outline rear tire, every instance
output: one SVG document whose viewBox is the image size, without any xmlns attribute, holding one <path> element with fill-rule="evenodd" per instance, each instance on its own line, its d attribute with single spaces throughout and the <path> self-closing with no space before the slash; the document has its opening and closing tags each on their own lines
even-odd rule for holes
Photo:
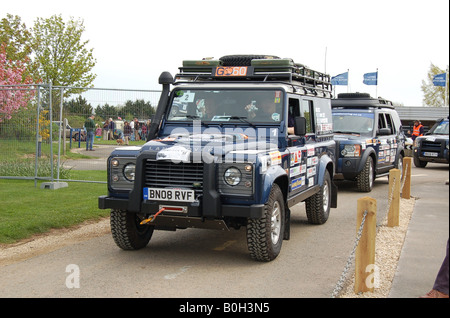
<svg viewBox="0 0 450 318">
<path fill-rule="evenodd" d="M 268 201 L 265 205 L 265 209 L 264 216 L 259 219 L 249 219 L 247 226 L 247 244 L 252 258 L 258 261 L 266 261 L 266 262 L 274 260 L 280 254 L 285 228 L 285 206 L 284 197 L 278 185 L 277 184 L 273 184 Z"/>
<path fill-rule="evenodd" d="M 128 213 L 127 211 L 117 210 L 111 210 L 110 220 L 112 236 L 117 246 L 125 250 L 134 250 L 146 247 L 152 236 L 154 228 L 153 226 L 145 225 L 140 225 L 141 219 L 136 213 Z"/>
<path fill-rule="evenodd" d="M 327 169 L 325 172 L 323 184 L 320 188 L 320 191 L 307 199 L 305 202 L 306 212 L 309 223 L 314 224 L 323 224 L 327 221 L 330 212 L 331 196 L 332 187 L 331 186 L 331 178 Z"/>
</svg>

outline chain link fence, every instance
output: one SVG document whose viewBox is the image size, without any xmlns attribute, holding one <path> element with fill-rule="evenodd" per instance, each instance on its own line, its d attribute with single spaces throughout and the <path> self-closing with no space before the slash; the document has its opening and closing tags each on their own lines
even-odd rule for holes
<svg viewBox="0 0 450 318">
<path fill-rule="evenodd" d="M 62 181 L 86 181 L 73 178 L 72 170 L 106 170 L 106 156 L 117 146 L 125 144 L 124 139 L 130 145 L 141 145 L 145 143 L 147 127 L 158 103 L 160 91 L 152 90 L 103 89 L 97 88 L 55 87 L 42 85 L 0 86 L 0 178 L 21 179 L 39 180 Z M 94 152 L 86 152 L 86 134 L 84 126 L 85 120 L 94 113 L 96 128 L 94 142 Z M 133 127 L 130 134 L 124 135 L 124 127 L 129 125 Z M 95 180 L 102 183 L 107 180 Z"/>
</svg>

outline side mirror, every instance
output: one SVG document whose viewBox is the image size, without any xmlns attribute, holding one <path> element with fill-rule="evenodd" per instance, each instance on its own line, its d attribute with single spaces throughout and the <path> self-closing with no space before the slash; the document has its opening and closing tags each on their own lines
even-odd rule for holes
<svg viewBox="0 0 450 318">
<path fill-rule="evenodd" d="M 294 131 L 295 135 L 299 136 L 303 136 L 306 135 L 306 118 L 304 117 L 295 117 L 294 120 Z"/>
<path fill-rule="evenodd" d="M 391 129 L 389 128 L 382 128 L 378 130 L 378 135 L 390 135 L 391 133 Z"/>
</svg>

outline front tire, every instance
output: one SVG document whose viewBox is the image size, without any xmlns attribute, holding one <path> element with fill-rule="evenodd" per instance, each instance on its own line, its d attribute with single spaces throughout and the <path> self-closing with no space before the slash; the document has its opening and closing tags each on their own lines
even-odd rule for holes
<svg viewBox="0 0 450 318">
<path fill-rule="evenodd" d="M 416 157 L 414 155 L 414 165 L 419 168 L 425 168 L 427 164 L 427 162 L 426 161 L 422 161 Z"/>
<path fill-rule="evenodd" d="M 263 218 L 257 219 L 249 219 L 247 226 L 247 244 L 252 258 L 258 261 L 272 261 L 278 256 L 281 250 L 285 226 L 285 205 L 283 195 L 278 185 L 274 184 L 271 190 L 268 201 L 265 205 L 265 210 Z"/>
<path fill-rule="evenodd" d="M 136 213 L 128 213 L 127 211 L 117 210 L 111 210 L 110 220 L 112 236 L 117 246 L 125 250 L 134 250 L 146 247 L 152 236 L 154 228 L 153 226 L 145 225 L 140 225 L 141 219 Z"/>
<path fill-rule="evenodd" d="M 363 169 L 358 175 L 356 179 L 357 183 L 357 187 L 358 191 L 363 192 L 369 192 L 371 191 L 373 187 L 374 177 L 374 172 L 373 159 L 369 155 Z"/>
<path fill-rule="evenodd" d="M 323 224 L 327 221 L 330 212 L 331 196 L 332 187 L 331 186 L 331 178 L 327 169 L 325 172 L 323 184 L 320 188 L 320 191 L 307 199 L 306 198 L 305 204 L 306 212 L 309 223 L 314 224 Z"/>
</svg>

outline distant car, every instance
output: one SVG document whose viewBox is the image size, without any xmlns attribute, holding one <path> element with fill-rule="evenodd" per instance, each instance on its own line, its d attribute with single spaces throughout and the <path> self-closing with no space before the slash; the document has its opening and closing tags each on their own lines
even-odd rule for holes
<svg viewBox="0 0 450 318">
<path fill-rule="evenodd" d="M 428 162 L 449 164 L 449 118 L 437 120 L 436 124 L 423 136 L 417 137 L 414 142 L 413 153 L 414 163 L 416 167 L 424 168 Z"/>
<path fill-rule="evenodd" d="M 403 158 L 405 154 L 405 136 L 402 130 L 400 118 L 391 102 L 381 98 L 373 98 L 367 93 L 342 93 L 335 99 L 331 100 L 333 119 L 334 138 L 336 142 L 338 161 L 336 168 L 336 175 L 346 180 L 356 181 L 358 191 L 365 192 L 371 192 L 375 178 L 387 175 L 391 169 L 396 168 L 402 171 Z"/>
<path fill-rule="evenodd" d="M 67 122 L 65 129 L 65 138 L 68 139 L 69 139 L 71 136 L 73 140 L 78 141 L 81 135 L 81 141 L 85 141 L 86 139 L 86 134 L 83 127 L 78 129 L 72 128 Z M 55 128 L 55 126 L 59 129 L 60 124 L 61 126 L 61 121 L 52 121 L 52 124 Z M 63 131 L 62 129 L 62 133 L 64 133 Z"/>
</svg>

